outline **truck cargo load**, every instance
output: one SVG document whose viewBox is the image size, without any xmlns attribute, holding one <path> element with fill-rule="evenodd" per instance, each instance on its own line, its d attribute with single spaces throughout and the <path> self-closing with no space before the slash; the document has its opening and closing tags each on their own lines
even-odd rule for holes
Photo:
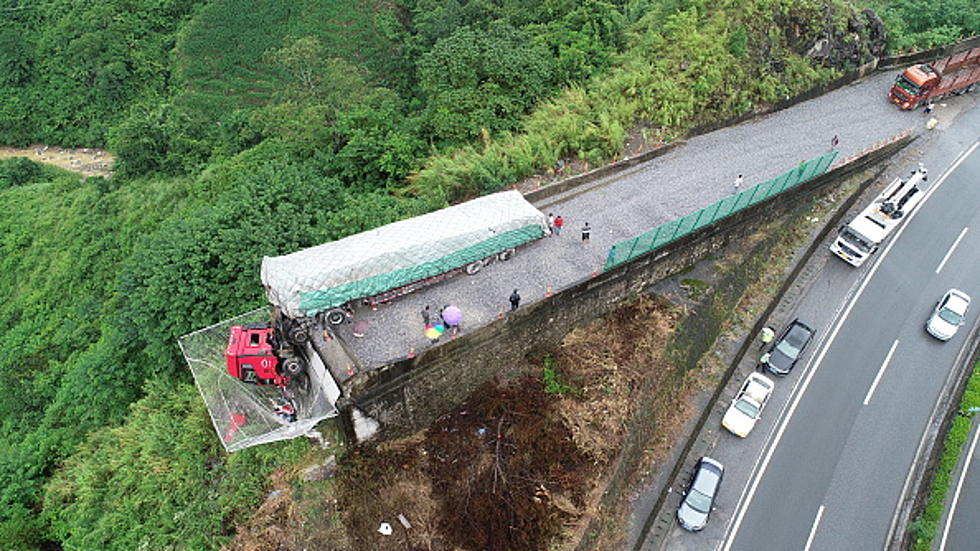
<svg viewBox="0 0 980 551">
<path fill-rule="evenodd" d="M 311 316 L 346 304 L 354 300 L 377 295 L 465 267 L 471 272 L 479 269 L 480 263 L 499 255 L 510 256 L 516 247 L 541 237 L 549 232 L 546 217 L 526 200 L 519 191 L 507 191 L 486 196 L 410 219 L 404 220 L 335 241 L 282 256 L 262 258 L 261 277 L 270 303 L 292 319 Z"/>
<path fill-rule="evenodd" d="M 897 77 L 888 94 L 889 100 L 906 110 L 914 109 L 925 101 L 937 99 L 952 94 L 958 94 L 972 90 L 980 80 L 980 48 L 974 48 L 928 64 L 918 64 L 908 68 Z"/>
<path fill-rule="evenodd" d="M 854 266 L 860 266 L 870 255 L 874 253 L 889 234 L 905 219 L 907 214 L 923 199 L 925 194 L 919 187 L 927 178 L 927 171 L 921 166 L 913 172 L 907 180 L 897 178 L 892 182 L 864 209 L 848 224 L 840 228 L 838 235 L 830 247 L 831 251 L 841 259 Z"/>
</svg>

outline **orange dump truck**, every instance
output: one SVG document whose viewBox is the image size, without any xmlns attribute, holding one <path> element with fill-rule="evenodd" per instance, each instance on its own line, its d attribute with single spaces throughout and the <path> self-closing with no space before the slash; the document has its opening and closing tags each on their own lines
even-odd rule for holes
<svg viewBox="0 0 980 551">
<path fill-rule="evenodd" d="M 898 76 L 889 93 L 889 100 L 906 110 L 914 109 L 926 100 L 939 98 L 951 94 L 958 94 L 971 91 L 980 80 L 980 46 L 928 64 L 920 64 L 910 67 Z"/>
</svg>

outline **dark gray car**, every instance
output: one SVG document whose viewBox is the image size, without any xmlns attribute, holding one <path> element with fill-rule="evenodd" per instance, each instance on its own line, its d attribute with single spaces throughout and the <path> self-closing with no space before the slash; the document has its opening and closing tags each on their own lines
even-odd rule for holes
<svg viewBox="0 0 980 551">
<path fill-rule="evenodd" d="M 778 375 L 785 375 L 790 372 L 815 333 L 813 329 L 796 318 L 786 329 L 780 337 L 760 361 L 772 373 Z"/>
<path fill-rule="evenodd" d="M 680 524 L 684 529 L 691 531 L 700 531 L 705 527 L 722 479 L 724 469 L 722 463 L 706 456 L 699 459 L 694 471 L 690 485 L 684 493 L 684 497 L 677 511 L 677 517 Z"/>
</svg>

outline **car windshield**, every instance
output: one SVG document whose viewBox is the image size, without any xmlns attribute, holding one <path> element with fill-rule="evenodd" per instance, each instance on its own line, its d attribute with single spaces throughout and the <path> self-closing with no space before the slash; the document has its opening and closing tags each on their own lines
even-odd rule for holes
<svg viewBox="0 0 980 551">
<path fill-rule="evenodd" d="M 961 315 L 948 308 L 945 307 L 939 310 L 938 316 L 943 320 L 950 324 L 955 325 L 959 324 L 963 319 Z"/>
<path fill-rule="evenodd" d="M 747 401 L 743 399 L 744 400 L 738 400 L 735 404 L 735 408 L 739 411 L 752 418 L 754 418 L 758 415 L 759 409 L 754 405 Z"/>
<path fill-rule="evenodd" d="M 849 227 L 845 227 L 840 234 L 840 238 L 852 247 L 863 253 L 868 253 L 871 249 L 872 245 L 870 241 L 861 234 L 853 230 Z"/>
<path fill-rule="evenodd" d="M 796 359 L 800 351 L 800 350 L 788 342 L 788 339 L 784 339 L 777 344 L 776 350 L 791 359 Z"/>
<path fill-rule="evenodd" d="M 686 500 L 689 506 L 698 511 L 703 513 L 707 513 L 711 506 L 711 498 L 707 495 L 693 488 L 689 492 Z"/>
</svg>

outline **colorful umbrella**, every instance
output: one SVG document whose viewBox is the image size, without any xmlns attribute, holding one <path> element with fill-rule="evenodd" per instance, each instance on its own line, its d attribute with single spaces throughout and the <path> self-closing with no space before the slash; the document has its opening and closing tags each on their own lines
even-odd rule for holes
<svg viewBox="0 0 980 551">
<path fill-rule="evenodd" d="M 459 325 L 461 322 L 463 316 L 462 312 L 458 307 L 454 306 L 448 306 L 443 310 L 442 315 L 444 321 L 449 325 Z"/>
<path fill-rule="evenodd" d="M 426 326 L 424 333 L 426 337 L 433 340 L 437 339 L 441 336 L 444 331 L 444 327 L 441 323 L 439 324 L 430 324 Z"/>
</svg>

